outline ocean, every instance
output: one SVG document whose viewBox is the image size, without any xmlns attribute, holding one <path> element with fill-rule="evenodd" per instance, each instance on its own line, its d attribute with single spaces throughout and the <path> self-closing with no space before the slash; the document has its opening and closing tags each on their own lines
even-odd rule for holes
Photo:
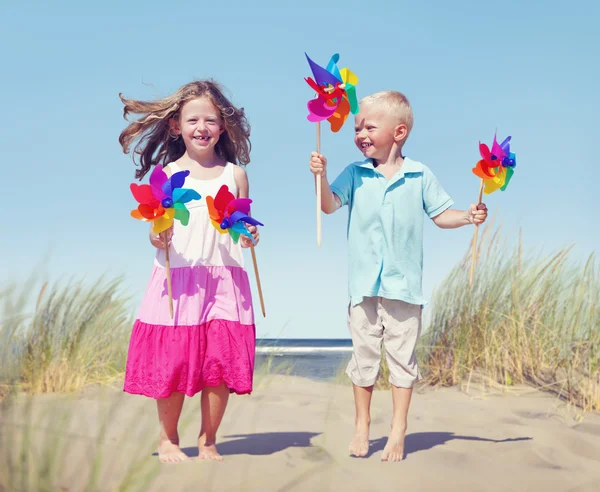
<svg viewBox="0 0 600 492">
<path fill-rule="evenodd" d="M 352 344 L 351 339 L 256 339 L 256 361 L 255 365 L 257 370 L 269 362 L 274 372 L 283 372 L 287 374 L 323 381 L 335 378 L 344 371 L 346 365 L 352 356 Z"/>
</svg>

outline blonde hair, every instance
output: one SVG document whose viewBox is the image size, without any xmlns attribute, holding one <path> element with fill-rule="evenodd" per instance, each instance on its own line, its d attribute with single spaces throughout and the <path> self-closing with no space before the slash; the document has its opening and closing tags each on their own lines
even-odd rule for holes
<svg viewBox="0 0 600 492">
<path fill-rule="evenodd" d="M 397 91 L 385 90 L 366 96 L 360 100 L 360 104 L 376 105 L 389 111 L 397 118 L 399 122 L 405 124 L 407 128 L 407 138 L 410 133 L 414 122 L 414 117 L 410 103 L 407 97 L 403 94 Z"/>
<path fill-rule="evenodd" d="M 182 108 L 188 101 L 205 96 L 210 100 L 220 113 L 225 129 L 215 148 L 216 154 L 221 158 L 235 164 L 245 165 L 249 163 L 251 146 L 249 139 L 250 133 L 250 126 L 245 116 L 243 108 L 237 108 L 225 97 L 220 86 L 212 80 L 191 82 L 181 87 L 170 96 L 154 101 L 143 101 L 127 99 L 118 94 L 125 107 L 123 114 L 125 120 L 130 113 L 142 115 L 139 119 L 130 123 L 119 136 L 119 141 L 125 154 L 129 153 L 131 145 L 137 140 L 132 156 L 133 161 L 141 168 L 136 170 L 135 177 L 140 180 L 156 164 L 164 165 L 180 158 L 186 151 L 183 139 L 171 132 L 170 123 L 171 118 L 178 119 Z M 140 162 L 135 162 L 138 155 Z"/>
</svg>

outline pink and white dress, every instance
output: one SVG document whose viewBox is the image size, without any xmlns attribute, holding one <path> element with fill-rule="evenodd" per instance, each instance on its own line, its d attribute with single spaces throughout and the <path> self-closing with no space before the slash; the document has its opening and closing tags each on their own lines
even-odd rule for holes
<svg viewBox="0 0 600 492">
<path fill-rule="evenodd" d="M 133 327 L 129 348 L 124 386 L 124 392 L 144 395 L 155 399 L 169 397 L 174 391 L 193 396 L 207 386 L 219 386 L 223 381 L 232 393 L 249 394 L 252 390 L 255 350 L 255 325 L 250 287 L 240 243 L 235 244 L 229 235 L 219 233 L 211 223 L 206 202 L 206 195 L 215 196 L 224 183 L 236 197 L 237 189 L 234 178 L 234 164 L 227 163 L 220 177 L 210 180 L 199 180 L 187 176 L 184 187 L 196 190 L 202 198 L 186 204 L 191 216 L 186 227 L 175 221 L 169 254 L 171 270 L 174 318 L 170 318 L 168 300 L 164 250 L 158 250 L 150 280 Z M 174 162 L 167 166 L 173 174 L 181 170 Z"/>
</svg>

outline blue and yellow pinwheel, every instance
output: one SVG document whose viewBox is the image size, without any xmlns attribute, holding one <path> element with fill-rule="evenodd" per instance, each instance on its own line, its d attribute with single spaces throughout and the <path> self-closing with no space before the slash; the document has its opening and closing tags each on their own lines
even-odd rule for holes
<svg viewBox="0 0 600 492">
<path fill-rule="evenodd" d="M 136 201 L 140 204 L 137 209 L 131 211 L 131 216 L 141 221 L 152 222 L 152 231 L 158 234 L 168 229 L 172 226 L 175 219 L 180 221 L 183 226 L 187 225 L 189 221 L 189 212 L 184 204 L 191 201 L 200 199 L 201 195 L 194 190 L 183 188 L 186 178 L 191 171 L 180 171 L 168 178 L 161 165 L 156 165 L 150 177 L 150 184 L 138 185 L 132 182 L 130 189 Z"/>
</svg>

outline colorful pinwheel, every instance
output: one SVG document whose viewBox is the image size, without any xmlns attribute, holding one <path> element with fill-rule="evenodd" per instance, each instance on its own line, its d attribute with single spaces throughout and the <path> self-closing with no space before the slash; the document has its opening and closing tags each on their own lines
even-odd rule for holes
<svg viewBox="0 0 600 492">
<path fill-rule="evenodd" d="M 312 122 L 329 121 L 332 132 L 339 132 L 350 112 L 354 114 L 358 113 L 358 104 L 356 93 L 357 76 L 347 68 L 338 69 L 339 54 L 334 54 L 331 58 L 326 69 L 313 62 L 305 52 L 307 59 L 315 80 L 309 77 L 304 79 L 317 94 L 317 98 L 309 101 L 307 105 L 309 111 L 308 120 Z"/>
<path fill-rule="evenodd" d="M 516 157 L 514 153 L 510 152 L 510 144 L 511 136 L 507 137 L 501 144 L 497 143 L 496 136 L 494 136 L 492 150 L 485 144 L 479 143 L 480 154 L 482 158 L 472 170 L 474 174 L 482 179 L 484 183 L 484 193 L 489 194 L 499 189 L 503 191 L 506 189 L 514 173 L 514 169 L 516 165 Z"/>
<path fill-rule="evenodd" d="M 214 227 L 222 234 L 228 233 L 234 242 L 238 242 L 240 235 L 246 235 L 252 242 L 251 251 L 263 317 L 266 316 L 262 291 L 254 246 L 255 242 L 253 236 L 248 230 L 246 224 L 257 226 L 265 225 L 249 216 L 251 199 L 247 198 L 237 198 L 231 193 L 226 185 L 222 185 L 215 197 L 207 196 L 206 200 L 211 221 Z"/>
<path fill-rule="evenodd" d="M 174 219 L 179 220 L 183 226 L 188 225 L 189 213 L 184 203 L 202 198 L 195 190 L 183 188 L 185 180 L 189 174 L 188 170 L 175 173 L 169 179 L 161 166 L 156 165 L 150 177 L 150 184 L 138 185 L 132 182 L 130 189 L 136 201 L 140 204 L 136 210 L 131 211 L 131 216 L 139 220 L 153 223 L 153 230 L 157 235 L 170 228 L 173 224 Z"/>
<path fill-rule="evenodd" d="M 175 219 L 179 220 L 182 225 L 186 226 L 189 221 L 189 212 L 184 204 L 190 201 L 200 199 L 201 195 L 194 190 L 182 188 L 189 173 L 188 170 L 175 173 L 169 179 L 162 166 L 156 165 L 149 179 L 150 184 L 138 185 L 132 182 L 130 189 L 135 199 L 139 204 L 137 209 L 131 211 L 131 216 L 139 220 L 152 223 L 152 229 L 154 233 L 163 235 L 165 247 L 165 262 L 170 314 L 173 319 L 172 291 L 168 242 L 165 231 L 171 227 Z"/>
<path fill-rule="evenodd" d="M 511 136 L 509 136 L 499 145 L 497 141 L 495 134 L 491 151 L 486 144 L 479 143 L 479 147 L 481 159 L 471 171 L 481 179 L 478 201 L 477 204 L 481 203 L 483 193 L 488 194 L 498 190 L 505 191 L 514 173 L 514 169 L 516 165 L 516 155 L 510 151 L 510 144 Z M 472 246 L 472 257 L 469 280 L 470 287 L 472 287 L 474 270 L 476 259 L 478 228 L 476 224 Z"/>
<path fill-rule="evenodd" d="M 246 224 L 263 226 L 263 224 L 248 215 L 252 201 L 250 198 L 236 198 L 229 190 L 227 185 L 222 185 L 215 197 L 207 196 L 206 200 L 212 224 L 222 234 L 229 233 L 236 244 L 241 234 L 246 236 L 254 243 L 253 235 L 248 231 Z"/>
<path fill-rule="evenodd" d="M 357 76 L 347 68 L 338 69 L 339 54 L 334 54 L 325 69 L 311 60 L 309 56 L 305 53 L 314 78 L 306 77 L 305 80 L 316 93 L 316 98 L 310 100 L 307 104 L 309 113 L 307 119 L 312 122 L 316 122 L 317 138 L 316 152 L 320 153 L 320 123 L 324 120 L 329 121 L 331 129 L 334 133 L 339 131 L 348 117 L 350 112 L 354 114 L 358 113 L 359 108 L 356 94 Z M 315 176 L 316 184 L 317 243 L 319 248 L 321 245 L 321 180 Z"/>
</svg>

